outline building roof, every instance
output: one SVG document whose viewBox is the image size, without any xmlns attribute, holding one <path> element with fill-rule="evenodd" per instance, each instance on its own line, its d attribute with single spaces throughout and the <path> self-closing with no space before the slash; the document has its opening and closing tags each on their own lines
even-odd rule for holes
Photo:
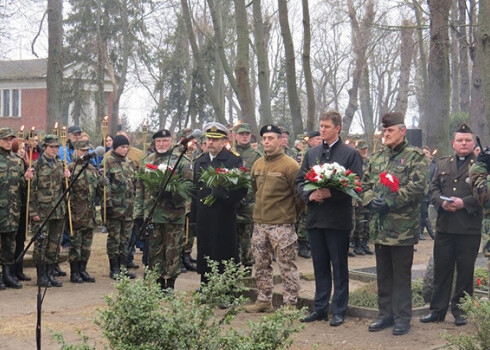
<svg viewBox="0 0 490 350">
<path fill-rule="evenodd" d="M 47 59 L 32 59 L 30 60 L 20 60 L 0 61 L 0 80 L 14 80 L 37 79 L 45 79 L 47 74 Z"/>
</svg>

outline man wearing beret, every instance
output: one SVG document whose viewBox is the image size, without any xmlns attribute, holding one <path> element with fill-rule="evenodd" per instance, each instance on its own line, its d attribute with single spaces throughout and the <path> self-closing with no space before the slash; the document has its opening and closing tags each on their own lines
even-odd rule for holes
<svg viewBox="0 0 490 350">
<path fill-rule="evenodd" d="M 14 272 L 15 238 L 20 220 L 21 200 L 21 188 L 25 186 L 25 179 L 29 179 L 33 177 L 33 172 L 30 168 L 25 173 L 24 163 L 20 157 L 11 152 L 12 144 L 15 136 L 10 128 L 0 128 L 0 248 L 0 262 L 2 266 L 2 274 L 0 277 L 0 291 L 7 287 L 18 289 L 23 287 L 14 276 Z"/>
<path fill-rule="evenodd" d="M 219 271 L 223 271 L 224 267 L 221 261 L 233 258 L 238 261 L 237 219 L 236 208 L 238 202 L 248 193 L 246 188 L 230 191 L 222 187 L 210 189 L 200 179 L 202 172 L 210 167 L 231 169 L 243 166 L 243 160 L 236 152 L 228 150 L 224 147 L 229 133 L 228 129 L 220 123 L 210 122 L 205 125 L 206 141 L 208 152 L 204 153 L 195 160 L 193 181 L 195 188 L 192 201 L 189 222 L 194 227 L 197 234 L 198 242 L 197 268 L 201 278 L 201 283 L 207 283 L 205 273 L 210 272 L 205 257 L 219 262 Z M 205 198 L 211 194 L 215 197 L 216 201 L 210 207 L 204 204 Z"/>
<path fill-rule="evenodd" d="M 171 191 L 165 191 L 158 202 L 152 217 L 153 231 L 148 237 L 149 255 L 149 266 L 155 269 L 158 264 L 159 276 L 158 280 L 162 289 L 174 290 L 176 279 L 181 272 L 180 265 L 181 252 L 184 239 L 185 210 L 188 200 Z M 172 136 L 169 130 L 163 129 L 154 134 L 155 151 L 143 159 L 142 165 L 143 169 L 148 165 L 160 166 L 174 168 L 181 152 L 173 152 L 172 143 Z M 146 217 L 152 206 L 157 193 L 150 193 L 143 183 L 139 180 L 137 188 L 135 213 L 136 217 Z M 174 173 L 185 179 L 192 180 L 192 172 L 189 160 L 184 156 Z"/>
<path fill-rule="evenodd" d="M 452 144 L 455 153 L 451 156 L 441 158 L 436 164 L 434 176 L 429 188 L 431 202 L 437 211 L 436 234 L 434 244 L 434 270 L 433 293 L 430 306 L 431 313 L 419 320 L 424 323 L 444 321 L 451 300 L 451 310 L 457 326 L 463 325 L 467 323 L 464 311 L 457 306 L 466 293 L 471 296 L 473 292 L 473 281 L 475 261 L 477 256 L 481 238 L 482 209 L 476 198 L 473 197 L 470 185 L 469 169 L 477 159 L 473 152 L 476 143 L 474 135 L 468 125 L 464 123 L 454 132 Z M 455 268 L 456 270 L 456 283 L 454 293 L 451 299 L 451 293 Z"/>
<path fill-rule="evenodd" d="M 320 132 L 323 140 L 322 144 L 308 150 L 304 158 L 297 180 L 298 192 L 307 206 L 306 227 L 311 247 L 315 277 L 315 305 L 312 313 L 300 321 L 309 322 L 324 320 L 328 320 L 329 301 L 333 282 L 334 290 L 332 301 L 333 318 L 330 322 L 330 326 L 340 326 L 343 322 L 348 303 L 348 287 L 349 283 L 347 254 L 349 245 L 349 234 L 353 226 L 352 197 L 338 190 L 325 188 L 312 191 L 308 191 L 304 189 L 306 173 L 315 165 L 335 162 L 361 176 L 362 172 L 362 164 L 358 152 L 351 147 L 344 144 L 339 136 L 341 130 L 342 116 L 335 111 L 323 112 L 320 118 Z"/>
<path fill-rule="evenodd" d="M 239 256 L 241 264 L 246 267 L 251 267 L 253 263 L 253 259 L 251 245 L 251 241 L 253 229 L 253 220 L 254 196 L 251 190 L 240 202 L 240 204 L 237 210 L 237 229 L 239 249 Z M 252 148 L 250 144 L 251 134 L 250 124 L 242 123 L 237 126 L 235 135 L 236 143 L 234 149 L 242 158 L 246 168 L 251 169 L 254 164 L 261 156 L 260 152 Z"/>
<path fill-rule="evenodd" d="M 299 214 L 304 209 L 304 205 L 296 190 L 296 179 L 300 167 L 296 161 L 286 156 L 280 144 L 281 129 L 273 125 L 266 125 L 260 131 L 263 141 L 265 155 L 255 162 L 251 172 L 253 191 L 256 197 L 256 201 L 253 213 L 254 227 L 252 241 L 252 249 L 255 260 L 255 275 L 257 283 L 258 293 L 257 301 L 244 309 L 248 312 L 272 312 L 272 294 L 273 286 L 272 255 L 274 254 L 280 269 L 284 287 L 283 301 L 285 305 L 296 305 L 300 288 L 298 271 L 295 263 L 297 244 L 297 236 L 295 230 L 295 223 Z"/>
<path fill-rule="evenodd" d="M 427 164 L 424 153 L 418 148 L 409 146 L 405 137 L 406 131 L 403 114 L 398 112 L 391 112 L 383 115 L 382 122 L 385 141 L 385 147 L 376 153 L 372 155 L 362 181 L 362 204 L 374 213 L 370 228 L 375 243 L 376 265 L 378 292 L 379 315 L 377 320 L 369 325 L 369 331 L 373 332 L 382 330 L 394 324 L 393 335 L 403 335 L 409 331 L 412 311 L 411 270 L 413 259 L 414 246 L 418 241 L 418 230 L 420 219 L 420 204 L 426 189 L 429 176 Z"/>
</svg>

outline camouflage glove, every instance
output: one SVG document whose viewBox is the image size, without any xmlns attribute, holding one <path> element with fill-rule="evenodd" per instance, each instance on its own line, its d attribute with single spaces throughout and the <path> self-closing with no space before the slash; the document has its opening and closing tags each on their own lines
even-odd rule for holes
<svg viewBox="0 0 490 350">
<path fill-rule="evenodd" d="M 229 194 L 227 190 L 222 186 L 219 186 L 215 188 L 213 186 L 212 191 L 212 195 L 217 199 L 227 199 L 229 198 Z"/>
<path fill-rule="evenodd" d="M 381 198 L 378 198 L 369 203 L 370 209 L 381 214 L 384 214 L 389 211 L 389 207 L 385 199 Z"/>
<path fill-rule="evenodd" d="M 485 149 L 480 152 L 477 158 L 477 161 L 480 162 L 484 163 L 486 165 L 487 171 L 490 169 L 490 154 L 489 154 L 487 149 Z"/>
</svg>

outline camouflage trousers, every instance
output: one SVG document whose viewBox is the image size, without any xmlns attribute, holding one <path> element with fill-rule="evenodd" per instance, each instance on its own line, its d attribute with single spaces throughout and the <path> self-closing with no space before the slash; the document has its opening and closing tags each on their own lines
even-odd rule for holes
<svg viewBox="0 0 490 350">
<path fill-rule="evenodd" d="M 16 243 L 15 237 L 17 232 L 0 232 L 0 265 L 10 265 L 14 264 L 14 260 Z"/>
<path fill-rule="evenodd" d="M 61 242 L 64 225 L 64 219 L 54 219 L 47 222 L 44 228 L 45 232 L 44 237 L 42 240 L 42 247 L 39 243 L 39 239 L 35 244 L 33 255 L 33 260 L 35 264 L 39 264 L 44 263 L 49 265 L 58 263 Z M 33 225 L 33 232 L 37 232 L 40 222 Z"/>
<path fill-rule="evenodd" d="M 110 259 L 116 258 L 120 256 L 126 257 L 128 255 L 129 245 L 129 241 L 132 231 L 133 221 L 126 221 L 111 219 L 107 219 L 106 227 L 108 231 L 107 244 L 107 253 Z"/>
<path fill-rule="evenodd" d="M 369 240 L 369 235 L 370 233 L 369 228 L 370 214 L 363 212 L 358 212 L 360 208 L 355 208 L 355 226 L 351 234 L 350 241 L 356 241 Z"/>
<path fill-rule="evenodd" d="M 237 223 L 237 231 L 238 241 L 239 257 L 240 261 L 243 266 L 252 266 L 254 262 L 253 257 L 251 246 L 251 242 L 254 225 L 253 223 Z"/>
<path fill-rule="evenodd" d="M 186 238 L 185 225 L 184 225 L 181 245 L 182 247 L 182 253 L 185 254 L 191 254 L 194 243 L 195 237 L 194 230 L 189 227 L 188 229 L 187 236 L 187 242 L 185 242 Z"/>
<path fill-rule="evenodd" d="M 307 214 L 305 210 L 298 218 L 297 223 L 297 229 L 298 241 L 301 242 L 308 242 L 308 236 L 306 228 L 306 216 Z"/>
<path fill-rule="evenodd" d="M 160 276 L 166 279 L 177 277 L 180 273 L 180 256 L 182 248 L 182 238 L 184 231 L 184 225 L 167 224 L 154 224 L 154 229 L 152 235 L 148 237 L 149 251 L 149 264 L 152 269 L 158 266 Z"/>
<path fill-rule="evenodd" d="M 75 262 L 80 261 L 87 262 L 89 259 L 91 253 L 91 249 L 93 238 L 94 229 L 82 227 L 78 229 L 74 229 L 73 234 L 70 238 L 70 243 L 69 258 L 70 262 Z"/>
<path fill-rule="evenodd" d="M 255 274 L 258 291 L 258 301 L 272 301 L 273 280 L 272 255 L 274 252 L 282 277 L 284 290 L 283 303 L 296 304 L 300 289 L 299 279 L 299 275 L 295 261 L 297 254 L 297 237 L 294 224 L 282 224 L 278 225 L 268 224 L 259 224 L 255 223 L 252 239 L 252 249 L 255 262 Z"/>
</svg>

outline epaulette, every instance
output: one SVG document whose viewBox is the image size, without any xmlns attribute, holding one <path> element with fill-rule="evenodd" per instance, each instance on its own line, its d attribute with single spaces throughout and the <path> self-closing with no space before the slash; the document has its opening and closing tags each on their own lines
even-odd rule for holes
<svg viewBox="0 0 490 350">
<path fill-rule="evenodd" d="M 241 157 L 239 156 L 241 155 L 234 150 L 232 149 L 229 151 L 237 157 Z"/>
<path fill-rule="evenodd" d="M 194 159 L 196 160 L 203 156 L 203 155 L 207 153 L 208 152 L 204 152 L 200 154 Z"/>
</svg>

